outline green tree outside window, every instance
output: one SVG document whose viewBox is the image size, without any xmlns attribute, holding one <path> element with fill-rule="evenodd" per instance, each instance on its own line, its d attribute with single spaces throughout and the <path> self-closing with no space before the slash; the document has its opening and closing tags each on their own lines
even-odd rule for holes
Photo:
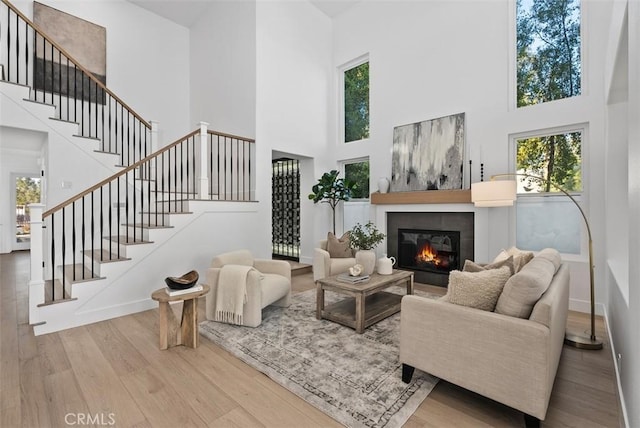
<svg viewBox="0 0 640 428">
<path fill-rule="evenodd" d="M 544 178 L 544 185 L 527 178 L 520 179 L 524 184 L 525 192 L 549 192 L 556 191 L 552 184 L 556 184 L 570 192 L 582 192 L 582 161 L 581 157 L 582 135 L 579 131 L 560 134 L 522 139 L 517 141 L 517 171 L 537 176 Z"/>
<path fill-rule="evenodd" d="M 368 199 L 370 195 L 369 184 L 370 173 L 369 172 L 369 161 L 345 164 L 345 179 L 356 184 L 351 195 L 352 198 L 361 199 Z"/>
<path fill-rule="evenodd" d="M 344 72 L 344 120 L 345 142 L 350 142 L 364 139 L 369 137 L 369 63 L 366 62 Z"/>
<path fill-rule="evenodd" d="M 575 96 L 581 95 L 581 58 L 580 17 L 580 0 L 517 0 L 517 106 L 522 107 Z"/>
</svg>

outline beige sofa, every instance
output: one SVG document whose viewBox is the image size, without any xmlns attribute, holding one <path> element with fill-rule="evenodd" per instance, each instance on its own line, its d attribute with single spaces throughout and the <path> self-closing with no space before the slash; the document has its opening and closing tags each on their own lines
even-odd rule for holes
<svg viewBox="0 0 640 428">
<path fill-rule="evenodd" d="M 345 272 L 356 263 L 355 258 L 355 254 L 353 257 L 341 258 L 332 258 L 327 250 L 327 240 L 320 240 L 319 247 L 314 249 L 313 264 L 313 275 L 314 281 Z"/>
<path fill-rule="evenodd" d="M 537 426 L 545 417 L 563 345 L 568 311 L 569 279 L 569 267 L 558 260 L 557 267 L 550 268 L 547 261 L 535 260 L 541 256 L 537 256 L 509 279 L 499 299 L 508 291 L 514 296 L 513 286 L 525 285 L 524 293 L 533 283 L 546 280 L 539 270 L 541 265 L 547 269 L 554 269 L 548 288 L 534 304 L 529 316 L 522 318 L 449 303 L 446 299 L 436 300 L 414 296 L 405 296 L 402 300 L 401 315 L 400 360 L 403 365 L 403 381 L 409 382 L 415 368 L 524 412 L 526 426 Z"/>
</svg>

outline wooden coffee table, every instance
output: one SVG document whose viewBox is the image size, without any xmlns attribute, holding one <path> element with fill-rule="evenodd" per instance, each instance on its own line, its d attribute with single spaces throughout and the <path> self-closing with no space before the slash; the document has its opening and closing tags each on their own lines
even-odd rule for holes
<svg viewBox="0 0 640 428">
<path fill-rule="evenodd" d="M 356 333 L 363 333 L 364 329 L 400 311 L 403 295 L 382 291 L 395 285 L 406 286 L 406 294 L 413 294 L 413 272 L 394 270 L 391 275 L 372 274 L 368 282 L 357 284 L 352 284 L 339 281 L 335 275 L 316 281 L 317 295 L 317 319 L 327 319 L 355 329 Z M 348 296 L 344 299 L 325 307 L 324 295 L 327 289 Z"/>
</svg>

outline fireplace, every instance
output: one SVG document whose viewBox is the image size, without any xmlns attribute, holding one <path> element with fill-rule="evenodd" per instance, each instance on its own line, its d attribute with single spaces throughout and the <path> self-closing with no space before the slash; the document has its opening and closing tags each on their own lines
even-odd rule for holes
<svg viewBox="0 0 640 428">
<path fill-rule="evenodd" d="M 413 270 L 416 282 L 447 287 L 449 271 L 462 268 L 465 259 L 474 260 L 474 212 L 387 212 L 387 254 L 396 258 L 398 269 Z"/>
<path fill-rule="evenodd" d="M 398 229 L 398 267 L 413 270 L 417 270 L 429 272 L 447 274 L 452 270 L 459 269 L 460 263 L 460 231 L 429 230 L 415 229 Z"/>
</svg>

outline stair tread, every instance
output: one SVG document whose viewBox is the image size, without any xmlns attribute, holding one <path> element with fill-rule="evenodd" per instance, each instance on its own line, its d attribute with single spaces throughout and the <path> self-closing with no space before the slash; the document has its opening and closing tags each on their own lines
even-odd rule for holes
<svg viewBox="0 0 640 428">
<path fill-rule="evenodd" d="M 144 223 L 140 223 L 130 224 L 122 223 L 121 225 L 123 226 L 140 228 L 147 229 L 159 229 L 172 228 L 175 226 L 165 225 L 156 225 Z"/>
<path fill-rule="evenodd" d="M 120 153 L 107 151 L 101 150 L 94 150 L 95 153 L 105 154 L 112 155 L 120 156 Z"/>
<path fill-rule="evenodd" d="M 75 134 L 71 136 L 79 138 L 87 139 L 95 141 L 101 141 L 100 138 L 95 137 L 87 136 L 76 134 Z M 72 123 L 74 122 L 69 122 Z"/>
<path fill-rule="evenodd" d="M 53 303 L 61 301 L 67 301 L 74 300 L 69 293 L 69 289 L 65 290 L 65 294 L 64 298 L 61 297 L 63 292 L 62 282 L 58 279 L 55 279 L 55 301 L 53 298 L 52 280 L 45 280 L 44 291 L 45 289 L 45 300 L 44 304 L 37 305 L 42 306 Z"/>
<path fill-rule="evenodd" d="M 127 261 L 132 259 L 120 256 L 118 257 L 117 253 L 111 253 L 105 249 L 101 250 L 97 249 L 98 250 L 87 250 L 82 253 L 91 258 L 97 263 L 101 263 L 102 264 L 107 263 L 111 263 L 121 261 Z"/>
<path fill-rule="evenodd" d="M 57 107 L 53 104 L 45 102 L 27 98 L 23 98 L 23 101 L 25 101 L 33 103 L 56 108 Z M 20 84 L 16 84 L 12 82 L 5 82 L 7 83 L 11 83 L 20 86 L 24 86 L 28 88 L 30 88 L 31 87 Z"/>
<path fill-rule="evenodd" d="M 98 280 L 105 278 L 97 275 L 95 271 L 92 274 L 91 268 L 91 264 L 86 264 L 78 263 L 74 265 L 64 265 L 65 273 L 65 279 L 66 279 L 73 284 L 77 283 Z M 74 277 L 74 271 L 75 273 L 75 280 Z"/>
<path fill-rule="evenodd" d="M 61 118 L 51 117 L 48 119 L 60 122 L 68 123 L 76 125 L 81 125 L 77 122 L 72 121 L 63 119 Z M 38 101 L 33 101 L 36 102 Z M 40 103 L 43 104 L 45 103 Z M 44 104 L 47 105 L 49 104 Z"/>
<path fill-rule="evenodd" d="M 135 242 L 133 236 L 117 235 L 119 236 L 107 236 L 102 238 L 113 241 L 119 244 L 126 245 L 130 245 L 149 244 L 154 242 L 152 241 L 146 241 L 135 237 Z"/>
<path fill-rule="evenodd" d="M 191 211 L 170 211 L 158 212 L 144 211 L 139 213 L 142 215 L 149 215 L 154 216 L 156 215 L 161 216 L 165 215 L 184 214 L 193 214 L 193 212 Z"/>
</svg>

